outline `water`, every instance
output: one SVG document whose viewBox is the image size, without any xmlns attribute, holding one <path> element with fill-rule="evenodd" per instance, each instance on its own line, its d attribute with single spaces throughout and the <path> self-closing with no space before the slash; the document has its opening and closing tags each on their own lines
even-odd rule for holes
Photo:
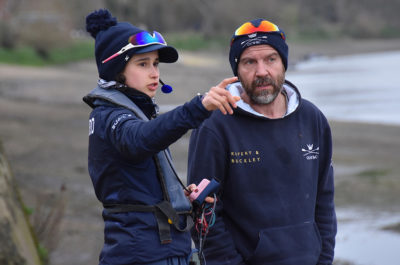
<svg viewBox="0 0 400 265">
<path fill-rule="evenodd" d="M 345 121 L 353 121 L 396 125 L 400 125 L 400 84 L 397 80 L 400 72 L 400 51 L 386 52 L 356 55 L 335 57 L 333 58 L 321 57 L 317 57 L 311 60 L 297 64 L 293 69 L 287 73 L 287 79 L 293 82 L 299 89 L 303 97 L 310 100 L 318 106 L 330 120 Z"/>
<path fill-rule="evenodd" d="M 400 223 L 400 213 L 371 212 L 354 209 L 337 209 L 338 225 L 338 233 L 336 239 L 335 258 L 339 260 L 350 261 L 357 265 L 400 265 L 400 233 L 396 233 L 381 229 L 387 226 L 392 226 Z"/>
</svg>

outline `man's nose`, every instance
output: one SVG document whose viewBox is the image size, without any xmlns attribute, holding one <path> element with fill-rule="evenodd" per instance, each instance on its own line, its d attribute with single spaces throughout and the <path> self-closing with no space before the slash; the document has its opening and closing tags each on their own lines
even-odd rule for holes
<svg viewBox="0 0 400 265">
<path fill-rule="evenodd" d="M 268 70 L 268 66 L 264 62 L 261 62 L 257 63 L 256 71 L 256 75 L 259 76 L 265 76 L 269 74 Z"/>
</svg>

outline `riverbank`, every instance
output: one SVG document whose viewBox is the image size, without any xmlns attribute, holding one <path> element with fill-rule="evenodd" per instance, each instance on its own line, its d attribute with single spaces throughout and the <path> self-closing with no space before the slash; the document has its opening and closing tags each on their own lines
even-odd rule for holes
<svg viewBox="0 0 400 265">
<path fill-rule="evenodd" d="M 101 207 L 96 199 L 87 171 L 87 120 L 90 110 L 80 99 L 95 86 L 97 72 L 94 62 L 80 62 L 67 65 L 48 68 L 37 68 L 0 65 L 0 136 L 26 205 L 34 210 L 41 204 L 49 208 L 54 207 L 51 202 L 60 195 L 60 187 L 65 187 L 65 197 L 66 207 L 59 225 L 58 239 L 50 256 L 52 265 L 89 264 L 97 264 L 98 257 L 103 239 L 103 225 L 101 217 Z M 339 207 L 360 207 L 376 211 L 397 211 L 399 206 L 400 182 L 399 139 L 400 127 L 384 125 L 340 122 L 331 121 L 334 144 L 334 160 L 336 172 L 336 202 Z M 205 92 L 206 88 L 216 84 L 222 79 L 232 74 L 225 54 L 190 53 L 182 52 L 179 64 L 161 65 L 161 78 L 175 87 L 174 93 L 167 95 L 158 94 L 158 103 L 163 106 L 179 104 L 190 99 L 198 92 Z M 329 56 L 359 52 L 379 51 L 383 49 L 393 49 L 400 46 L 400 41 L 389 47 L 386 40 L 378 43 L 363 44 L 359 41 L 357 45 L 345 42 L 318 44 L 291 47 L 292 61 L 301 60 L 316 51 Z M 187 142 L 188 134 L 171 147 L 177 168 L 183 178 L 186 168 Z"/>
<path fill-rule="evenodd" d="M 400 127 L 383 125 L 357 123 L 331 122 L 334 145 L 334 153 L 333 157 L 335 168 L 336 200 L 337 207 L 344 207 L 353 206 L 370 208 L 376 211 L 382 210 L 398 212 L 400 209 L 400 159 L 398 154 L 400 149 Z"/>
</svg>

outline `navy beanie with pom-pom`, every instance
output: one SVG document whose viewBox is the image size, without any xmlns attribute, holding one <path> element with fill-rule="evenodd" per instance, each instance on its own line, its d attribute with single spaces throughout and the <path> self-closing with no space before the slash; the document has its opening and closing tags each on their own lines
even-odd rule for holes
<svg viewBox="0 0 400 265">
<path fill-rule="evenodd" d="M 116 18 L 115 19 L 107 9 L 102 9 L 93 12 L 86 17 L 86 29 L 95 40 L 95 54 L 96 62 L 99 74 L 99 77 L 107 81 L 112 81 L 116 79 L 116 76 L 124 70 L 126 64 L 133 55 L 136 54 L 149 52 L 157 50 L 159 51 L 159 62 L 174 63 L 178 58 L 178 54 L 174 47 L 158 44 L 152 44 L 148 46 L 141 47 L 130 49 L 108 61 L 103 63 L 103 61 L 116 53 L 129 43 L 129 38 L 144 30 L 138 28 L 127 22 L 118 22 Z"/>
</svg>

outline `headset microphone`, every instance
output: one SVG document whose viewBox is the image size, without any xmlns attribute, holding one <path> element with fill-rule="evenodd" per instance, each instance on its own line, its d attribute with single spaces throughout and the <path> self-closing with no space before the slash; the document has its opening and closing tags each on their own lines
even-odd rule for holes
<svg viewBox="0 0 400 265">
<path fill-rule="evenodd" d="M 161 90 L 162 92 L 167 94 L 172 92 L 173 90 L 173 89 L 170 85 L 164 84 L 164 82 L 160 79 L 159 81 L 162 85 Z"/>
</svg>

